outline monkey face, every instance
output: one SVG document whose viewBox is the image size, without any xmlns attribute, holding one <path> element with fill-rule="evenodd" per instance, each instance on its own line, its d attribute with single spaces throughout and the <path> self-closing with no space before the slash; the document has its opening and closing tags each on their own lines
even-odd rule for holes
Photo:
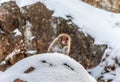
<svg viewBox="0 0 120 82">
<path fill-rule="evenodd" d="M 64 45 L 66 45 L 68 41 L 68 37 L 64 36 L 62 36 L 61 39 L 61 43 Z"/>
</svg>

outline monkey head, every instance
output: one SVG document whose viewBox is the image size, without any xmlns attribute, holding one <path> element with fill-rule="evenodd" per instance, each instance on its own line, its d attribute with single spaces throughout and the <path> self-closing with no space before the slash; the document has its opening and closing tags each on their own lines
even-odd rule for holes
<svg viewBox="0 0 120 82">
<path fill-rule="evenodd" d="M 68 42 L 68 37 L 64 36 L 60 36 L 62 37 L 59 39 L 61 39 L 61 43 L 62 45 L 66 45 Z"/>
</svg>

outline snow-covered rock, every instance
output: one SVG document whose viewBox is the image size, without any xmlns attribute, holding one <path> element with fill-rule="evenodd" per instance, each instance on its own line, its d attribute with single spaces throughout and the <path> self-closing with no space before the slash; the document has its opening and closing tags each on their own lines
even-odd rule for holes
<svg viewBox="0 0 120 82">
<path fill-rule="evenodd" d="M 26 81 L 29 82 L 97 82 L 93 77 L 88 74 L 88 72 L 84 69 L 85 68 L 73 59 L 65 55 L 56 53 L 44 53 L 46 54 L 41 54 L 34 56 L 26 58 L 20 61 L 10 68 L 4 72 L 0 73 L 0 82 L 14 82 L 14 81 L 19 79 L 26 82 Z"/>
</svg>

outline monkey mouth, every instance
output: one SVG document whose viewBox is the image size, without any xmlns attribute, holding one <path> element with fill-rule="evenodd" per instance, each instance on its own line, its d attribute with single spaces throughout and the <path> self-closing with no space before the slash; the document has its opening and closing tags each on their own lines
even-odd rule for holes
<svg viewBox="0 0 120 82">
<path fill-rule="evenodd" d="M 62 44 L 65 44 L 66 42 L 67 41 L 62 41 Z"/>
</svg>

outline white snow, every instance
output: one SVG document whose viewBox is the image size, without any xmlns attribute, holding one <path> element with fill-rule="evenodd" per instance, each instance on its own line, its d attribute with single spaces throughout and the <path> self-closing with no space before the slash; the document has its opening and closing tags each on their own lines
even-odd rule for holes
<svg viewBox="0 0 120 82">
<path fill-rule="evenodd" d="M 46 54 L 41 54 L 34 56 L 26 58 L 20 61 L 10 68 L 8 69 L 4 72 L 0 72 L 0 82 L 14 82 L 15 79 L 20 79 L 24 81 L 31 82 L 98 82 L 92 77 L 91 77 L 83 67 L 82 65 L 81 65 L 77 62 L 71 58 L 63 54 L 55 53 L 44 53 Z M 29 73 L 23 73 L 29 68 L 31 67 L 34 67 L 35 69 Z"/>
<path fill-rule="evenodd" d="M 36 54 L 37 52 L 37 50 L 29 50 L 25 53 L 30 54 Z"/>
<path fill-rule="evenodd" d="M 9 0 L 0 0 L 0 3 L 11 1 Z"/>
<path fill-rule="evenodd" d="M 18 30 L 20 29 L 16 29 L 13 31 L 15 34 L 15 36 L 21 36 L 23 34 Z"/>
<path fill-rule="evenodd" d="M 33 37 L 32 30 L 33 27 L 31 22 L 30 21 L 26 21 L 26 25 L 23 27 L 24 29 L 25 42 L 28 48 L 31 49 L 32 48 L 32 44 L 30 43 L 33 41 L 31 41 Z"/>
<path fill-rule="evenodd" d="M 28 21 L 26 21 L 26 25 L 23 27 L 25 31 L 24 30 L 24 35 L 27 41 L 29 42 L 32 37 L 33 37 L 32 32 L 31 32 L 33 27 L 31 23 Z"/>
<path fill-rule="evenodd" d="M 104 69 L 103 68 L 107 65 L 113 65 L 115 60 L 113 59 L 117 57 L 120 58 L 120 35 L 120 14 L 119 14 L 108 12 L 104 10 L 93 7 L 79 0 L 63 0 L 65 1 L 57 0 L 28 0 L 30 1 L 24 0 L 16 0 L 16 3 L 20 6 L 18 7 L 23 7 L 23 6 L 32 4 L 38 1 L 42 2 L 48 9 L 53 10 L 54 10 L 53 16 L 59 17 L 63 17 L 63 18 L 67 19 L 66 15 L 70 15 L 73 19 L 71 19 L 75 24 L 79 26 L 82 31 L 92 36 L 95 40 L 95 44 L 106 44 L 108 45 L 108 49 L 105 52 L 103 56 L 103 58 L 105 57 L 107 58 L 106 59 L 103 63 L 101 60 L 101 63 L 95 68 L 91 69 L 92 74 L 96 77 L 96 78 L 100 76 L 103 71 L 104 73 Z M 104 77 L 106 80 L 112 78 L 114 79 L 113 82 L 120 82 L 120 79 L 116 78 L 119 77 L 120 77 L 120 66 L 116 65 L 116 70 L 109 73 L 104 74 Z M 116 76 L 111 76 L 110 73 L 114 72 Z M 96 70 L 99 70 L 100 68 L 100 71 L 97 75 Z M 0 3 L 5 1 L 7 0 L 1 0 Z M 106 55 L 107 54 L 109 54 L 109 57 L 106 57 Z"/>
<path fill-rule="evenodd" d="M 0 29 L 0 33 L 5 33 L 5 32 Z"/>
<path fill-rule="evenodd" d="M 31 32 L 33 27 L 31 23 L 28 21 L 26 21 L 26 25 L 23 27 L 25 31 L 24 34 L 25 37 L 28 41 L 29 43 L 29 40 L 33 37 L 32 32 Z"/>
</svg>

